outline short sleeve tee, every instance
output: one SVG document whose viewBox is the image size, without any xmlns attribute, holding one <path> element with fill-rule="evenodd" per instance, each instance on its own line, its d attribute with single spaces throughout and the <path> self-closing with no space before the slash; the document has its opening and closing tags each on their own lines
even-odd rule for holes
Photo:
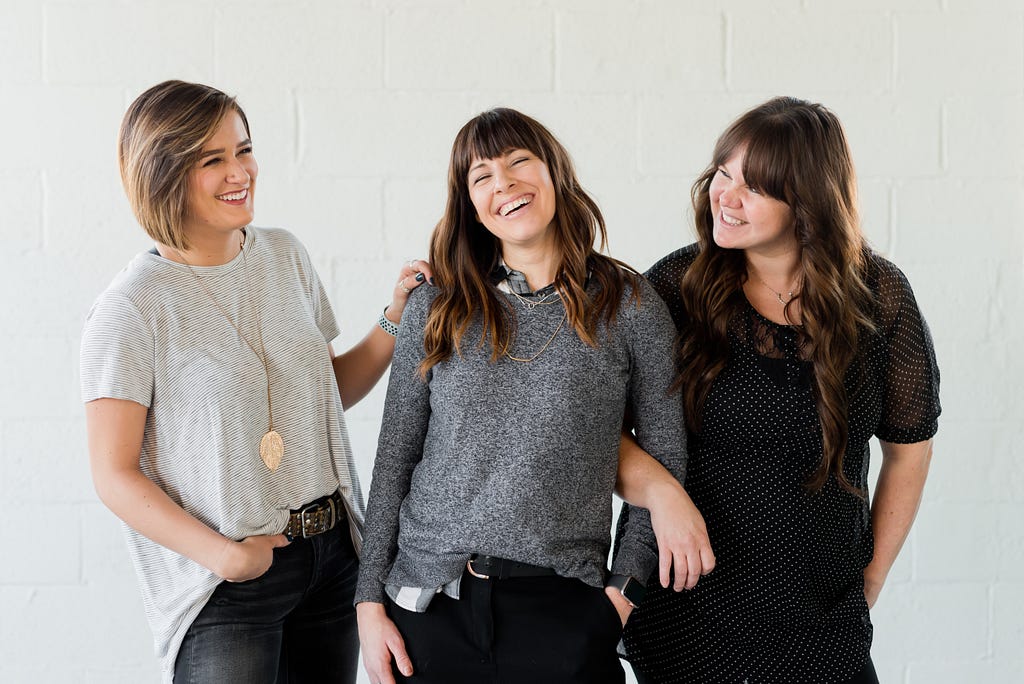
<svg viewBox="0 0 1024 684">
<path fill-rule="evenodd" d="M 150 252 L 139 253 L 96 300 L 84 328 L 81 350 L 81 388 L 83 402 L 108 397 L 136 402 L 148 408 L 139 468 L 190 514 L 231 539 L 283 531 L 290 510 L 340 489 L 347 502 L 358 549 L 363 504 L 328 346 L 339 330 L 323 286 L 303 247 L 288 231 L 248 227 L 242 253 L 226 265 L 190 268 Z M 206 568 L 145 538 L 126 526 L 128 548 L 138 573 L 146 613 L 153 630 L 165 680 L 169 680 L 183 635 L 221 580 Z M 264 464 L 257 449 L 270 424 L 267 391 L 268 374 L 274 426 L 286 446 L 281 466 L 273 473 Z M 226 317 L 257 350 L 264 348 L 267 368 Z"/>
</svg>

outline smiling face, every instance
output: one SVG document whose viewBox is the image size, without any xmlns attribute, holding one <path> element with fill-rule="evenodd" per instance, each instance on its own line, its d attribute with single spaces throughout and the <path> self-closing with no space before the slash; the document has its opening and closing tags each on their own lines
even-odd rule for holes
<svg viewBox="0 0 1024 684">
<path fill-rule="evenodd" d="M 551 229 L 556 209 L 555 190 L 547 165 L 536 155 L 524 149 L 513 149 L 498 157 L 487 159 L 472 159 L 466 181 L 477 219 L 487 230 L 501 241 L 503 247 L 510 246 L 526 248 L 549 244 L 553 237 Z"/>
<path fill-rule="evenodd" d="M 254 210 L 253 197 L 258 168 L 246 128 L 238 112 L 230 111 L 221 122 L 212 138 L 203 147 L 202 156 L 189 174 L 189 209 L 184 231 L 190 240 L 213 231 L 218 233 L 230 232 L 247 225 L 253 220 Z"/>
<path fill-rule="evenodd" d="M 713 235 L 715 243 L 721 248 L 750 250 L 767 255 L 772 255 L 798 248 L 795 216 L 791 207 L 786 203 L 762 193 L 758 188 L 747 185 L 742 172 L 745 148 L 740 146 L 718 169 L 711 181 L 709 189 L 710 206 L 713 218 Z"/>
</svg>

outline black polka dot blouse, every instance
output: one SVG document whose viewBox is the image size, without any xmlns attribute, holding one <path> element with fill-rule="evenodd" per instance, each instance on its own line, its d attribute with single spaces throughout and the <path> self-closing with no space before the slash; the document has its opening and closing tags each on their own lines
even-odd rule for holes
<svg viewBox="0 0 1024 684">
<path fill-rule="evenodd" d="M 646 599 L 630 618 L 623 640 L 632 665 L 657 682 L 716 683 L 839 683 L 852 677 L 868 660 L 873 631 L 863 593 L 863 570 L 874 554 L 868 502 L 839 488 L 833 477 L 818 494 L 809 493 L 803 485 L 821 461 L 821 432 L 811 387 L 811 366 L 801 355 L 796 328 L 771 322 L 758 313 L 739 291 L 743 311 L 729 323 L 729 363 L 715 381 L 704 408 L 701 435 L 690 434 L 686 488 L 706 520 L 718 567 L 689 592 L 662 591 L 654 577 Z M 863 353 L 847 375 L 849 403 L 849 442 L 843 469 L 851 483 L 866 492 L 870 437 L 898 444 L 929 440 L 937 431 L 939 375 L 930 334 L 904 274 L 891 263 L 873 254 L 867 280 L 876 298 L 876 333 L 862 336 Z M 679 292 L 679 282 L 696 255 L 696 244 L 667 255 L 645 274 L 668 305 L 678 328 L 686 315 Z M 630 512 L 625 506 L 620 526 Z"/>
</svg>

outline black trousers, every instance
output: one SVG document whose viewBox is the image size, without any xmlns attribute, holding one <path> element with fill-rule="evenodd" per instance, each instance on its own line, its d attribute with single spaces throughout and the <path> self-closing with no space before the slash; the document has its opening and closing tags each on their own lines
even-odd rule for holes
<svg viewBox="0 0 1024 684">
<path fill-rule="evenodd" d="M 425 613 L 414 613 L 387 602 L 388 612 L 402 634 L 414 668 L 414 675 L 407 679 L 395 670 L 396 681 L 427 684 L 622 684 L 626 679 L 615 650 L 623 629 L 618 614 L 602 589 L 594 588 L 578 580 L 556 576 L 487 580 L 463 573 L 459 601 L 442 594 L 436 595 Z"/>
<path fill-rule="evenodd" d="M 869 659 L 864 667 L 852 678 L 842 684 L 880 684 L 872 661 Z M 638 671 L 634 671 L 638 684 L 654 684 L 653 680 Z"/>
</svg>

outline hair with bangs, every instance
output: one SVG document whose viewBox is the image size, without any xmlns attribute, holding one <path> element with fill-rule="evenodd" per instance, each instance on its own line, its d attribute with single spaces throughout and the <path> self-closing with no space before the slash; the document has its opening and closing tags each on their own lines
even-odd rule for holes
<svg viewBox="0 0 1024 684">
<path fill-rule="evenodd" d="M 149 88 L 130 105 L 123 119 L 119 134 L 118 155 L 121 178 L 132 209 L 141 226 L 153 240 L 181 251 L 188 250 L 189 244 L 183 231 L 189 208 L 189 173 L 200 159 L 204 145 L 210 140 L 226 115 L 233 110 L 239 115 L 248 136 L 249 125 L 245 114 L 234 98 L 210 86 L 174 80 L 168 80 Z"/>
<path fill-rule="evenodd" d="M 681 294 L 689 316 L 681 331 L 679 384 L 683 392 L 687 418 L 693 431 L 700 432 L 702 410 L 714 380 L 726 365 L 729 355 L 728 324 L 744 307 L 743 285 L 748 277 L 744 250 L 718 248 L 713 238 L 710 184 L 717 171 L 740 147 L 746 147 L 741 169 L 746 183 L 766 195 L 786 203 L 794 212 L 803 278 L 802 290 L 783 310 L 788 320 L 791 302 L 798 301 L 802 313 L 801 342 L 813 369 L 813 389 L 822 431 L 823 455 L 818 468 L 808 479 L 807 486 L 816 492 L 833 476 L 841 487 L 862 496 L 842 471 L 848 432 L 848 398 L 843 379 L 857 355 L 859 336 L 874 328 L 870 315 L 874 299 L 864 280 L 869 251 L 859 225 L 855 170 L 840 120 L 824 106 L 789 97 L 776 97 L 740 116 L 717 140 L 711 163 L 691 188 L 699 251 L 681 282 Z"/>
<path fill-rule="evenodd" d="M 631 284 L 634 297 L 638 296 L 638 276 L 632 268 L 595 250 L 595 240 L 600 239 L 600 249 L 605 250 L 607 237 L 604 219 L 596 203 L 580 185 L 568 152 L 541 123 L 513 109 L 498 108 L 481 113 L 464 125 L 453 142 L 448 173 L 448 196 L 445 212 L 431 236 L 430 259 L 439 292 L 431 308 L 425 328 L 425 358 L 419 371 L 423 374 L 458 350 L 472 318 L 479 314 L 484 327 L 478 344 L 482 347 L 490 340 L 494 362 L 511 344 L 516 315 L 489 279 L 501 258 L 501 242 L 479 222 L 469 194 L 468 175 L 473 160 L 497 158 L 514 149 L 526 149 L 546 164 L 553 184 L 556 207 L 553 222 L 554 242 L 560 258 L 554 283 L 561 293 L 568 321 L 585 344 L 596 346 L 596 328 L 601 317 L 613 324 L 626 283 Z M 587 291 L 588 273 L 593 287 Z"/>
</svg>

